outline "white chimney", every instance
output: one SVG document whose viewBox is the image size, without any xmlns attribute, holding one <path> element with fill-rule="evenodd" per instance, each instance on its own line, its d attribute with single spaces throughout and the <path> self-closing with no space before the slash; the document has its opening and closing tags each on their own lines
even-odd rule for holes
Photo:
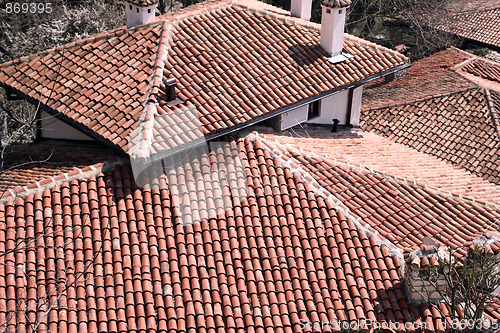
<svg viewBox="0 0 500 333">
<path fill-rule="evenodd" d="M 447 290 L 446 280 L 442 275 L 436 274 L 436 268 L 444 261 L 449 259 L 449 253 L 435 241 L 431 237 L 425 236 L 422 242 L 422 246 L 417 250 L 410 253 L 408 260 L 409 264 L 405 272 L 406 287 L 408 292 L 408 297 L 411 303 L 419 303 L 431 301 L 441 301 Z"/>
<path fill-rule="evenodd" d="M 312 6 L 312 0 L 291 0 L 291 5 L 290 12 L 291 10 L 291 15 L 295 17 L 298 17 L 305 20 L 310 20 L 311 16 Z"/>
<path fill-rule="evenodd" d="M 125 3 L 126 8 L 127 24 L 128 28 L 149 23 L 155 21 L 155 10 L 157 6 L 158 0 L 126 0 Z"/>
<path fill-rule="evenodd" d="M 351 4 L 351 0 L 323 0 L 322 5 L 322 12 L 321 33 L 320 46 L 331 56 L 339 55 L 342 51 L 343 46 L 346 11 L 347 7 Z"/>
</svg>

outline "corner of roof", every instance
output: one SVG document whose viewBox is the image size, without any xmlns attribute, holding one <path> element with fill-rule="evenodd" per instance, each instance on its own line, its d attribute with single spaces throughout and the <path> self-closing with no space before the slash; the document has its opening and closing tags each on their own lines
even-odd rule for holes
<svg viewBox="0 0 500 333">
<path fill-rule="evenodd" d="M 119 165 L 124 165 L 128 163 L 128 159 L 114 157 L 107 161 L 98 163 L 81 168 L 76 168 L 68 172 L 49 177 L 23 186 L 20 186 L 14 189 L 8 189 L 0 195 L 0 204 L 4 204 L 9 201 L 13 201 L 19 199 L 23 199 L 34 193 L 43 192 L 44 190 L 52 188 L 65 182 L 69 182 L 75 180 L 84 180 L 93 175 L 97 175 L 113 169 Z"/>
<path fill-rule="evenodd" d="M 404 259 L 403 250 L 387 239 L 380 237 L 379 232 L 375 230 L 367 223 L 363 223 L 362 219 L 352 214 L 349 208 L 339 199 L 333 194 L 317 182 L 315 178 L 307 171 L 302 168 L 299 162 L 294 162 L 283 153 L 283 149 L 287 151 L 297 152 L 298 154 L 305 155 L 302 150 L 291 145 L 282 143 L 277 140 L 272 140 L 262 136 L 257 132 L 253 131 L 245 136 L 253 142 L 260 142 L 264 148 L 268 150 L 273 157 L 279 160 L 282 165 L 286 166 L 293 172 L 297 174 L 312 191 L 316 195 L 328 200 L 333 204 L 333 208 L 344 215 L 346 219 L 351 220 L 355 225 L 357 229 L 365 233 L 367 237 L 372 237 L 379 246 L 385 246 L 391 256 L 397 258 L 400 263 L 401 274 L 404 274 Z M 308 156 L 315 156 L 323 159 L 326 157 L 310 152 Z"/>
<path fill-rule="evenodd" d="M 154 22 L 129 28 L 125 27 L 121 27 L 109 30 L 99 33 L 95 35 L 53 48 L 17 58 L 4 63 L 0 63 L 0 69 L 5 68 L 16 65 L 26 62 L 30 61 L 38 57 L 42 57 L 48 55 L 53 55 L 74 47 L 109 39 L 121 36 L 128 33 L 132 33 L 150 27 L 154 27 L 160 24 L 157 20 Z"/>
</svg>

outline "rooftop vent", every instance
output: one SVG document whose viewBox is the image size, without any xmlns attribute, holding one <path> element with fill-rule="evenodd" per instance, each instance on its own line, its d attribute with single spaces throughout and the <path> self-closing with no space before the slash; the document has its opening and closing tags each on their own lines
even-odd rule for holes
<svg viewBox="0 0 500 333">
<path fill-rule="evenodd" d="M 158 4 L 158 0 L 125 0 L 126 11 L 127 19 L 127 26 L 128 28 L 149 23 L 155 21 L 155 10 Z"/>
<path fill-rule="evenodd" d="M 174 101 L 176 98 L 176 85 L 177 83 L 175 78 L 174 77 L 171 77 L 163 79 L 164 90 L 166 97 L 167 102 Z"/>
</svg>

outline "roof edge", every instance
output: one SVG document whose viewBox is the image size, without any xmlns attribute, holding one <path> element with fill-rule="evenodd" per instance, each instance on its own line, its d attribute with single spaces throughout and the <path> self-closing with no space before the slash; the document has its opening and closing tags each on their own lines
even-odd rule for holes
<svg viewBox="0 0 500 333">
<path fill-rule="evenodd" d="M 97 175 L 113 169 L 118 165 L 123 165 L 128 163 L 128 159 L 114 157 L 107 161 L 98 163 L 81 168 L 76 168 L 68 172 L 59 174 L 28 184 L 24 186 L 20 186 L 14 189 L 8 189 L 0 195 L 0 204 L 4 204 L 10 201 L 13 201 L 20 198 L 23 199 L 32 194 L 40 192 L 46 189 L 52 188 L 65 182 L 70 182 L 74 180 L 84 180 L 93 175 Z"/>
<path fill-rule="evenodd" d="M 489 90 L 484 88 L 484 92 L 489 109 L 490 113 L 490 115 L 496 128 L 498 137 L 500 138 L 500 117 L 497 115 L 500 115 L 500 110 L 497 110 L 493 101 L 493 99 Z M 500 94 L 500 92 L 497 93 Z"/>
<path fill-rule="evenodd" d="M 465 93 L 470 91 L 479 90 L 484 90 L 484 88 L 479 86 L 478 87 L 475 83 L 476 87 L 470 88 L 466 88 L 449 93 L 439 94 L 427 96 L 428 97 L 418 98 L 403 102 L 397 102 L 387 103 L 382 107 L 372 107 L 360 110 L 362 112 L 366 112 L 384 110 L 395 107 L 399 107 L 422 102 L 428 101 L 433 99 L 447 97 L 460 93 Z M 458 73 L 455 74 L 459 75 Z"/>
<path fill-rule="evenodd" d="M 86 44 L 121 36 L 126 34 L 135 32 L 150 27 L 154 27 L 161 24 L 161 21 L 156 21 L 154 22 L 129 28 L 126 27 L 126 26 L 104 31 L 95 35 L 66 44 L 61 45 L 57 47 L 46 50 L 41 51 L 30 55 L 20 57 L 0 64 L 0 68 L 5 68 L 10 66 L 17 65 L 21 63 L 30 61 L 38 57 L 42 57 L 48 55 L 53 55 L 61 52 L 67 49 Z"/>
<path fill-rule="evenodd" d="M 141 157 L 144 163 L 150 163 L 183 151 L 190 148 L 221 137 L 238 131 L 287 112 L 304 105 L 324 98 L 347 89 L 357 87 L 376 79 L 410 67 L 412 63 L 406 63 L 392 68 L 383 72 L 378 73 L 356 82 L 328 91 L 316 96 L 277 110 L 263 116 L 233 127 L 207 136 L 201 139 L 193 141 L 190 143 L 170 150 L 164 154 L 152 158 L 148 157 L 148 158 Z"/>
</svg>

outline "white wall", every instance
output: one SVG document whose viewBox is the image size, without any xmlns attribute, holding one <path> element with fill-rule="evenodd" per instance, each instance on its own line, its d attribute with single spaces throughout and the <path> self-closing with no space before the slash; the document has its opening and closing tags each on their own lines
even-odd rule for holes
<svg viewBox="0 0 500 333">
<path fill-rule="evenodd" d="M 322 6 L 322 15 L 320 39 L 320 44 L 323 49 L 329 54 L 333 56 L 338 54 L 342 51 L 344 38 L 345 19 L 346 13 L 346 8 L 330 8 L 326 6 Z"/>
<path fill-rule="evenodd" d="M 135 26 L 149 23 L 155 21 L 155 12 L 156 4 L 151 6 L 145 7 L 139 7 L 129 3 L 125 2 L 126 7 L 127 23 L 127 27 L 131 27 Z M 149 8 L 150 13 L 147 12 Z"/>
<path fill-rule="evenodd" d="M 291 4 L 290 11 L 292 16 L 301 18 L 305 20 L 310 20 L 311 16 L 312 6 L 312 0 L 291 0 Z"/>
<path fill-rule="evenodd" d="M 346 120 L 348 103 L 349 93 L 347 89 L 342 91 L 334 94 L 322 99 L 320 103 L 319 117 L 315 118 L 308 122 L 314 124 L 332 124 L 334 119 L 338 119 L 340 125 L 346 124 Z"/>
<path fill-rule="evenodd" d="M 280 131 L 294 126 L 307 120 L 308 110 L 308 105 L 303 105 L 280 115 L 271 120 L 273 127 Z"/>
<path fill-rule="evenodd" d="M 359 126 L 360 114 L 362 99 L 363 86 L 361 85 L 353 90 L 353 95 L 352 100 L 351 111 L 350 124 L 354 126 Z"/>
<path fill-rule="evenodd" d="M 83 140 L 93 140 L 92 138 L 86 135 L 74 128 L 70 126 L 58 119 L 52 116 L 45 112 L 41 112 L 41 138 L 60 139 Z"/>
</svg>

